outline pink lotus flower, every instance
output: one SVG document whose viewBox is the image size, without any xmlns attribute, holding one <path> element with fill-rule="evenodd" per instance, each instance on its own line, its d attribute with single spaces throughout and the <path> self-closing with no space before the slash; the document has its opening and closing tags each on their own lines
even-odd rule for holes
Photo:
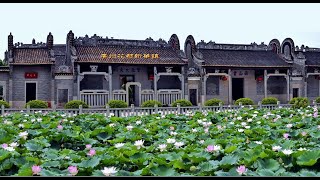
<svg viewBox="0 0 320 180">
<path fill-rule="evenodd" d="M 207 129 L 206 127 L 204 130 L 205 133 L 208 133 L 209 131 L 208 127 Z"/>
<path fill-rule="evenodd" d="M 283 136 L 286 140 L 287 139 L 289 138 L 289 133 L 284 133 Z"/>
<path fill-rule="evenodd" d="M 301 134 L 302 136 L 306 136 L 307 134 L 304 130 Z"/>
<path fill-rule="evenodd" d="M 33 175 L 40 175 L 41 169 L 41 167 L 36 165 L 33 165 L 32 168 Z"/>
<path fill-rule="evenodd" d="M 318 116 L 318 112 L 316 111 L 313 115 L 314 118 L 317 118 Z"/>
<path fill-rule="evenodd" d="M 74 176 L 78 173 L 78 170 L 76 166 L 69 166 L 68 169 L 69 173 Z"/>
<path fill-rule="evenodd" d="M 2 148 L 4 149 L 8 147 L 8 144 L 4 143 L 3 145 L 2 143 Z"/>
<path fill-rule="evenodd" d="M 236 171 L 237 171 L 239 175 L 241 175 L 247 171 L 247 168 L 243 165 L 242 165 L 238 167 Z"/>
<path fill-rule="evenodd" d="M 58 130 L 62 130 L 63 128 L 63 126 L 62 125 L 58 125 L 57 128 Z"/>
<path fill-rule="evenodd" d="M 86 147 L 86 149 L 91 149 L 92 145 L 91 144 L 87 144 Z"/>
<path fill-rule="evenodd" d="M 211 152 L 220 150 L 221 149 L 220 146 L 216 145 L 208 145 L 206 149 L 207 152 Z"/>
<path fill-rule="evenodd" d="M 172 126 L 170 126 L 170 130 L 174 131 L 172 130 L 176 129 Z"/>
<path fill-rule="evenodd" d="M 90 150 L 87 155 L 92 156 L 93 156 L 97 153 L 96 152 L 94 149 L 90 149 Z"/>
</svg>

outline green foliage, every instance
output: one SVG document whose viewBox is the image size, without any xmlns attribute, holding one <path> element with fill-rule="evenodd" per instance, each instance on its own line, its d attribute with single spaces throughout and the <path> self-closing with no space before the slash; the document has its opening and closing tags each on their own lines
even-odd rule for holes
<svg viewBox="0 0 320 180">
<path fill-rule="evenodd" d="M 158 106 L 158 107 L 162 107 L 162 103 L 158 101 L 154 100 L 147 100 L 149 101 L 146 101 L 140 106 L 145 107 L 154 107 L 156 103 Z"/>
<path fill-rule="evenodd" d="M 1 60 L 0 58 L 0 66 L 7 66 L 7 65 L 4 60 Z"/>
<path fill-rule="evenodd" d="M 183 99 L 179 99 L 181 100 L 177 100 L 172 103 L 172 107 L 177 107 L 178 102 L 179 103 L 181 108 L 182 107 L 192 106 L 192 104 L 189 100 Z"/>
<path fill-rule="evenodd" d="M 292 107 L 295 108 L 304 108 L 308 106 L 309 105 L 309 101 L 308 98 L 304 97 L 294 97 L 296 98 L 292 98 L 289 103 L 290 104 L 292 104 Z"/>
<path fill-rule="evenodd" d="M 128 106 L 128 105 L 125 101 L 119 100 L 112 100 L 107 103 L 108 104 L 110 108 L 127 108 Z"/>
<path fill-rule="evenodd" d="M 268 98 L 263 98 L 261 104 L 265 105 L 272 104 L 277 104 L 278 99 L 274 97 L 266 97 Z"/>
<path fill-rule="evenodd" d="M 69 102 L 65 104 L 64 108 L 69 109 L 76 109 L 80 107 L 78 106 L 82 105 L 83 108 L 87 108 L 89 107 L 84 101 L 78 100 L 73 100 L 69 101 Z"/>
<path fill-rule="evenodd" d="M 238 106 L 241 101 L 242 105 L 254 105 L 254 101 L 252 99 L 248 98 L 239 98 L 241 99 L 237 99 L 235 102 L 236 106 L 237 104 Z"/>
<path fill-rule="evenodd" d="M 3 104 L 5 108 L 9 108 L 10 107 L 9 103 L 3 100 L 0 100 L 0 108 Z"/>
<path fill-rule="evenodd" d="M 306 107 L 298 110 L 291 108 L 262 109 L 240 108 L 230 111 L 219 111 L 195 112 L 190 115 L 182 114 L 160 114 L 142 115 L 125 117 L 108 117 L 100 113 L 87 113 L 71 116 L 63 112 L 33 113 L 11 113 L 0 117 L 0 165 L 0 176 L 32 176 L 32 165 L 39 165 L 41 169 L 40 176 L 70 176 L 68 166 L 76 166 L 80 172 L 75 176 L 105 176 L 102 171 L 106 167 L 115 167 L 117 172 L 110 176 L 240 176 L 237 170 L 242 164 L 247 170 L 242 176 L 320 176 L 319 161 L 320 156 L 319 143 L 320 134 L 318 129 L 319 121 L 308 115 L 313 112 L 313 107 Z M 177 143 L 168 143 L 169 138 L 182 143 L 182 147 L 177 147 Z M 290 133 L 290 137 L 285 140 L 283 136 L 284 133 Z M 142 146 L 138 148 L 137 140 L 143 140 Z M 10 148 L 13 142 L 19 143 L 18 147 Z M 90 150 L 94 149 L 96 153 L 92 156 L 88 154 Z M 203 131 L 210 121 L 208 132 Z M 275 151 L 274 146 L 280 146 L 281 150 Z M 214 150 L 207 149 L 209 145 L 214 146 Z M 284 150 L 292 150 L 292 153 L 284 153 Z M 302 136 L 301 132 L 306 132 L 307 136 Z M 57 128 L 60 124 L 64 129 Z M 292 124 L 291 129 L 286 126 Z M 272 120 L 278 115 L 277 120 Z M 174 136 L 172 132 L 178 133 Z M 91 144 L 90 148 L 85 146 Z"/>
<path fill-rule="evenodd" d="M 207 106 L 219 106 L 219 102 L 220 103 L 224 104 L 222 100 L 216 98 L 212 98 L 212 99 L 206 101 L 204 105 Z"/>
<path fill-rule="evenodd" d="M 308 151 L 304 153 L 297 158 L 297 164 L 301 166 L 313 166 L 316 162 L 317 164 L 317 161 L 320 157 L 320 151 L 318 150 L 314 151 Z"/>
<path fill-rule="evenodd" d="M 48 103 L 46 101 L 40 100 L 32 100 L 28 102 L 27 102 L 25 106 L 26 108 L 28 104 L 29 105 L 31 109 L 32 108 L 48 108 Z"/>
<path fill-rule="evenodd" d="M 318 97 L 315 99 L 316 103 L 320 103 L 320 97 Z"/>
</svg>

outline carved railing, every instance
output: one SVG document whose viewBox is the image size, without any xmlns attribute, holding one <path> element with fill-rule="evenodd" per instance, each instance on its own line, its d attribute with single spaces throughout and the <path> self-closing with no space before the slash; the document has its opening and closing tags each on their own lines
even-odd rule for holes
<svg viewBox="0 0 320 180">
<path fill-rule="evenodd" d="M 105 107 L 105 106 L 109 100 L 109 91 L 105 90 L 84 90 L 80 91 L 80 100 L 84 101 L 85 102 L 90 106 L 88 107 Z"/>
<path fill-rule="evenodd" d="M 142 90 L 141 93 L 141 104 L 146 101 L 150 100 L 154 100 L 154 90 L 148 89 L 144 89 L 146 90 Z"/>
<path fill-rule="evenodd" d="M 126 102 L 126 100 L 127 92 L 124 90 L 122 89 L 118 89 L 120 90 L 113 90 L 112 92 L 114 101 L 115 100 L 121 100 Z"/>
<path fill-rule="evenodd" d="M 182 95 L 182 91 L 179 89 L 161 89 L 157 91 L 158 97 L 158 101 L 159 101 L 164 105 L 171 106 L 171 104 L 175 101 L 179 99 L 181 99 Z"/>
</svg>

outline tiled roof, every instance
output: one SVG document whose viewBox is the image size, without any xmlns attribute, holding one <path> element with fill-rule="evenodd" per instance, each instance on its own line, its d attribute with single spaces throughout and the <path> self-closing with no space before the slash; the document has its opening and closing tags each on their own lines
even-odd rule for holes
<svg viewBox="0 0 320 180">
<path fill-rule="evenodd" d="M 203 56 L 203 59 L 205 62 L 204 66 L 216 66 L 249 67 L 288 67 L 292 66 L 287 63 L 275 53 L 272 51 L 247 50 L 221 50 L 203 49 L 199 49 Z"/>
<path fill-rule="evenodd" d="M 135 64 L 186 64 L 171 47 L 136 47 L 114 46 L 109 46 L 103 45 L 105 46 L 76 46 L 78 60 L 76 61 L 81 62 L 89 62 L 108 63 L 112 63 Z M 111 54 L 116 55 L 116 57 L 107 58 L 103 58 L 101 54 L 107 54 L 108 57 Z M 152 54 L 158 54 L 159 58 L 151 58 Z M 150 58 L 144 58 L 143 55 L 145 54 L 149 54 Z M 142 57 L 135 58 L 135 54 L 141 54 Z M 129 53 L 130 57 L 126 57 Z"/>
<path fill-rule="evenodd" d="M 13 63 L 11 64 L 52 64 L 51 60 L 49 56 L 49 50 L 46 48 L 16 48 L 14 49 L 13 50 Z"/>
<path fill-rule="evenodd" d="M 306 66 L 320 66 L 320 52 L 315 52 L 307 51 L 302 54 L 304 54 L 306 58 L 306 63 L 305 61 Z"/>
</svg>

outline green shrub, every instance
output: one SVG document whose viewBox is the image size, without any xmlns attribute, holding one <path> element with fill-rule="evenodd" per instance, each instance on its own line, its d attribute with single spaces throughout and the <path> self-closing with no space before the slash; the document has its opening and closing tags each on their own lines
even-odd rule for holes
<svg viewBox="0 0 320 180">
<path fill-rule="evenodd" d="M 296 98 L 292 98 L 289 102 L 289 104 L 292 104 L 292 107 L 295 108 L 302 108 L 300 107 L 304 108 L 308 106 L 309 105 L 309 101 L 308 98 L 304 97 L 294 97 Z"/>
<path fill-rule="evenodd" d="M 32 108 L 48 108 L 48 103 L 46 101 L 40 100 L 32 100 L 28 102 L 27 102 L 25 106 L 26 109 L 27 105 L 29 105 L 31 109 Z"/>
<path fill-rule="evenodd" d="M 5 108 L 9 108 L 10 107 L 9 103 L 3 100 L 0 100 L 0 108 L 3 104 Z"/>
<path fill-rule="evenodd" d="M 192 104 L 189 100 L 183 99 L 179 99 L 181 100 L 177 100 L 172 103 L 172 107 L 177 107 L 178 102 L 180 105 L 180 107 L 192 106 Z"/>
<path fill-rule="evenodd" d="M 81 104 L 82 106 L 82 108 L 86 108 L 90 107 L 83 101 L 79 100 L 73 100 L 69 101 L 69 102 L 65 104 L 64 108 L 67 109 L 78 109 Z"/>
<path fill-rule="evenodd" d="M 237 99 L 235 102 L 235 105 L 239 105 L 240 101 L 242 104 L 243 105 L 254 105 L 254 101 L 252 99 L 248 98 L 239 98 L 241 99 Z"/>
<path fill-rule="evenodd" d="M 154 107 L 156 103 L 158 106 L 158 107 L 162 107 L 162 103 L 158 101 L 154 100 L 147 100 L 149 101 L 146 101 L 140 106 L 145 107 Z"/>
<path fill-rule="evenodd" d="M 220 101 L 223 105 L 223 101 L 219 99 L 215 98 L 213 98 L 211 99 L 206 101 L 204 105 L 207 106 L 219 106 Z"/>
<path fill-rule="evenodd" d="M 263 98 L 261 104 L 265 105 L 270 104 L 277 104 L 278 99 L 274 97 L 266 97 L 268 98 Z"/>
<path fill-rule="evenodd" d="M 320 103 L 320 97 L 318 97 L 315 99 L 316 103 Z"/>
<path fill-rule="evenodd" d="M 128 107 L 128 105 L 125 101 L 119 100 L 112 100 L 107 103 L 108 104 L 110 108 L 124 108 Z"/>
</svg>

